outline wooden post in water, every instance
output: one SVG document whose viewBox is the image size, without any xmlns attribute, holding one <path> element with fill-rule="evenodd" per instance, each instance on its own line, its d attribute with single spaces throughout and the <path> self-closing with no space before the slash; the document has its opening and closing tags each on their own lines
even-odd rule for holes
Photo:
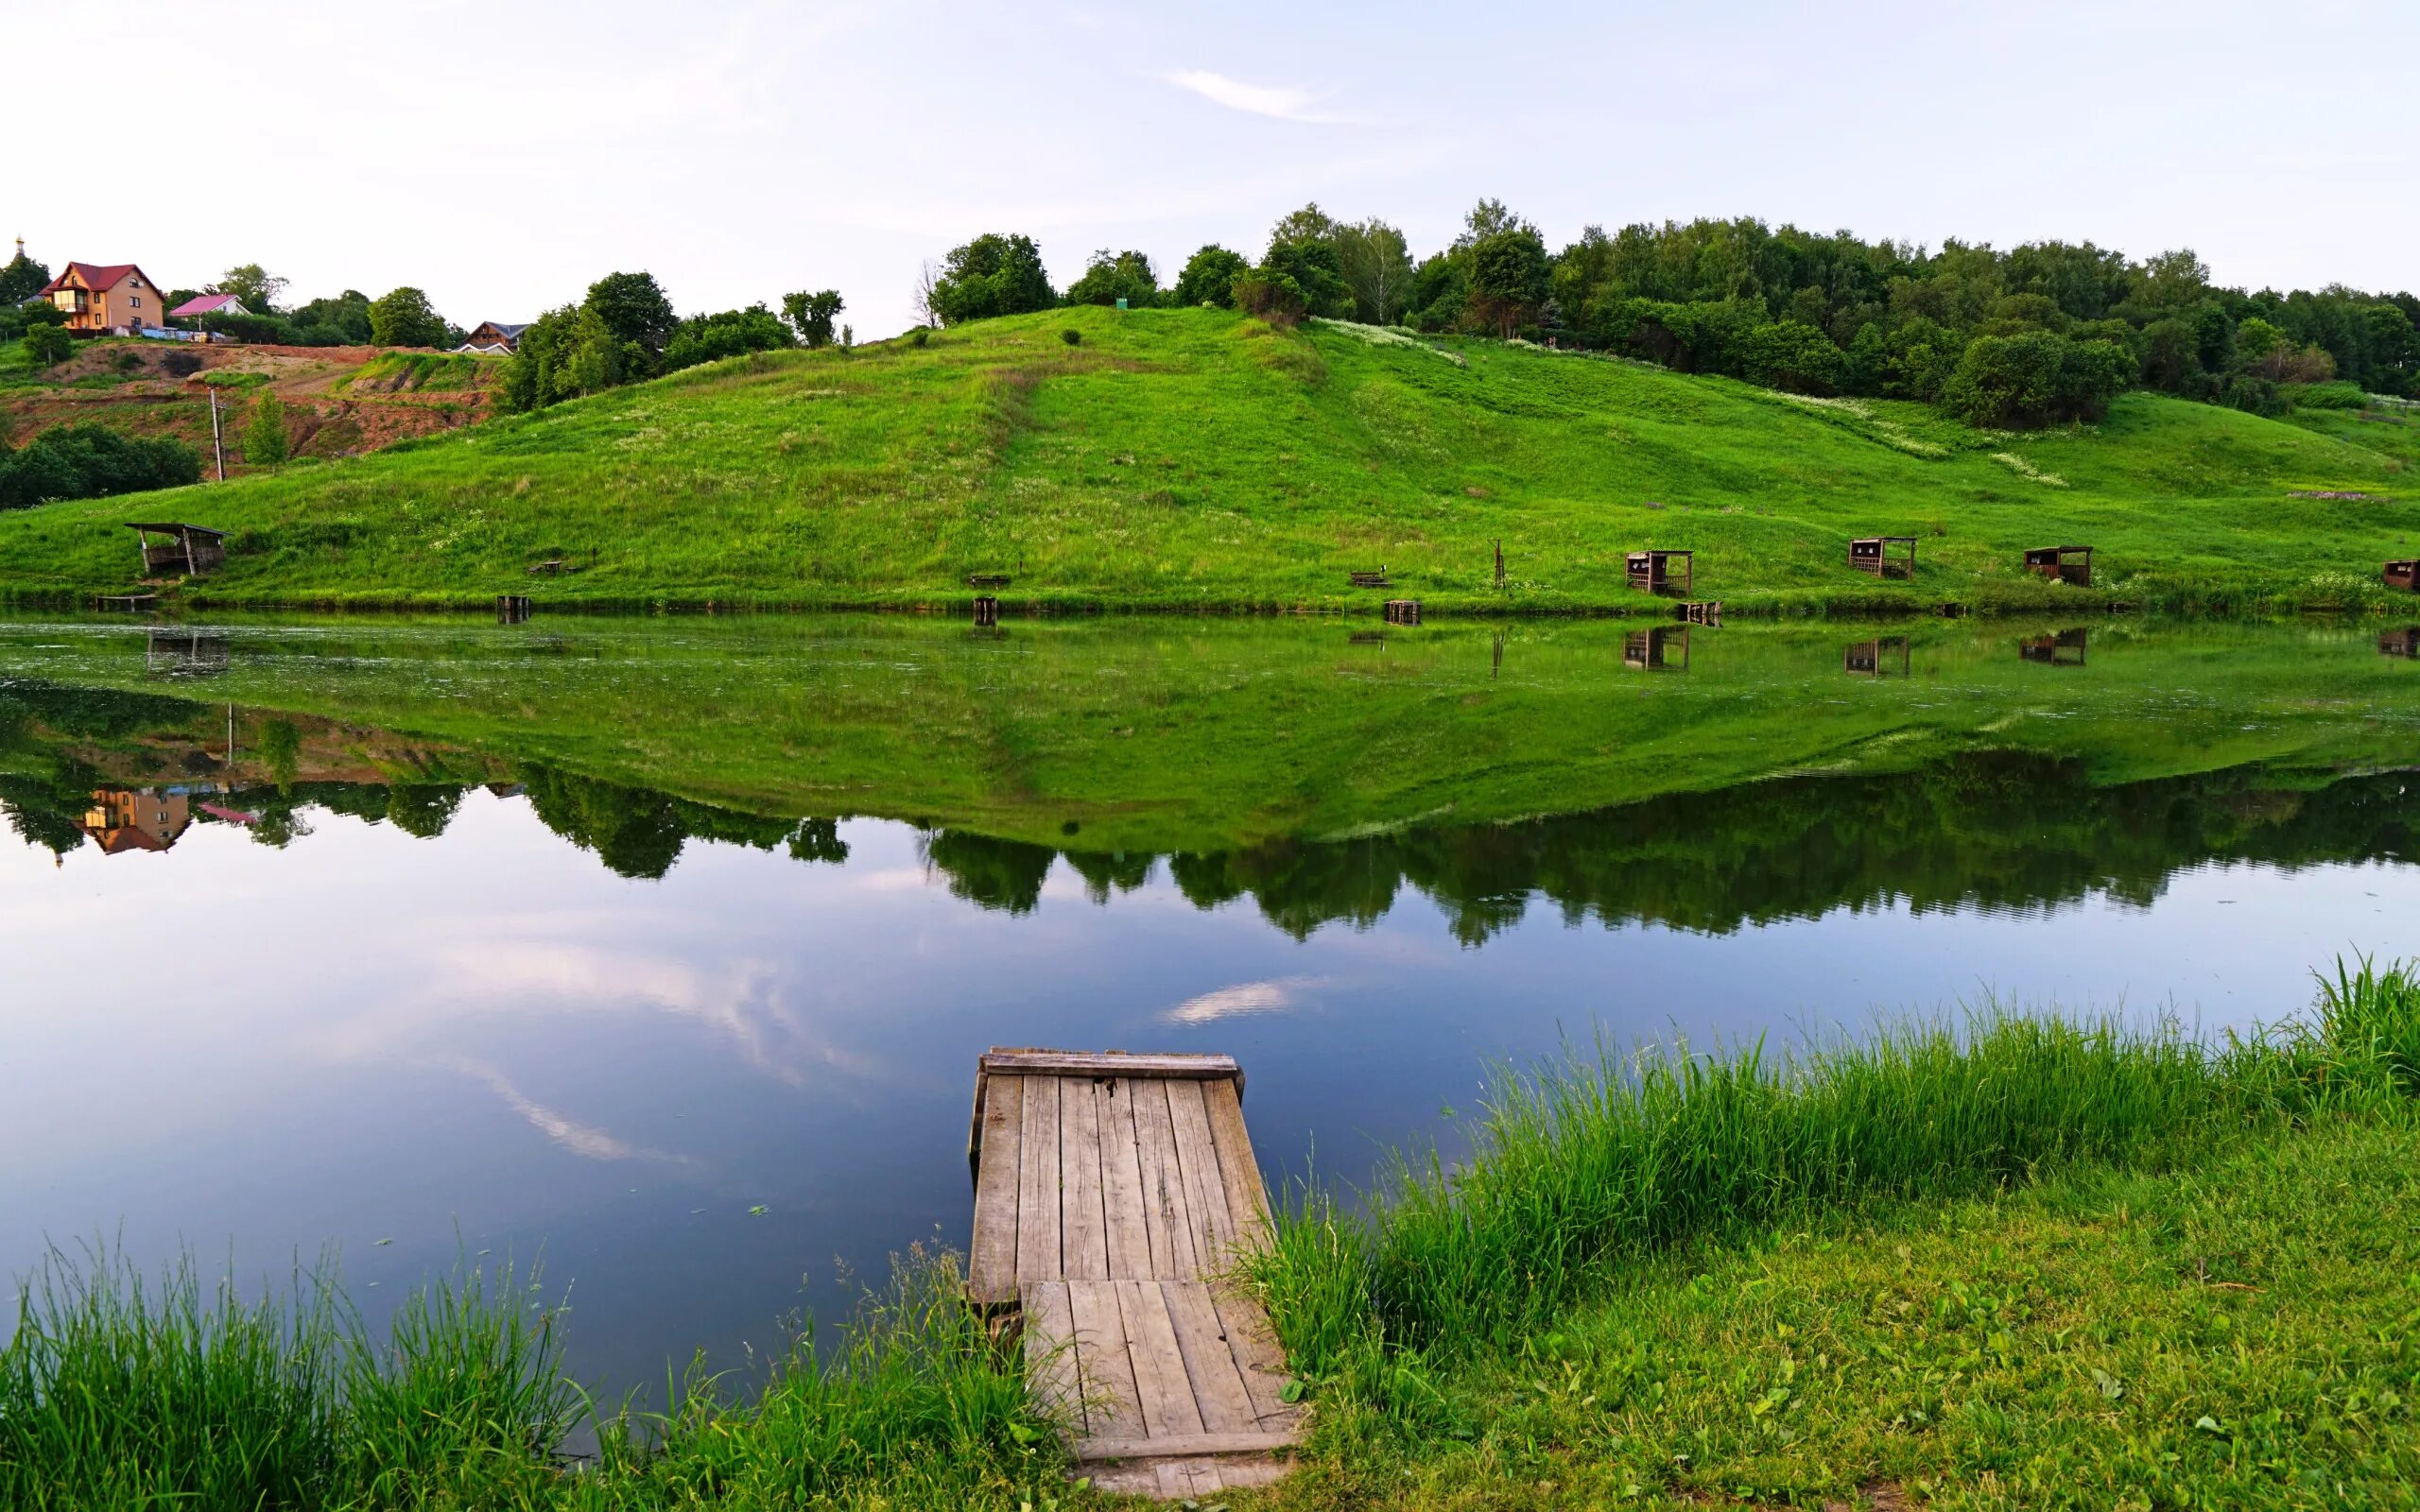
<svg viewBox="0 0 2420 1512">
<path fill-rule="evenodd" d="M 217 480 L 222 483 L 226 480 L 223 444 L 221 434 L 216 387 L 206 385 L 209 395 L 214 448 L 216 457 Z"/>
</svg>

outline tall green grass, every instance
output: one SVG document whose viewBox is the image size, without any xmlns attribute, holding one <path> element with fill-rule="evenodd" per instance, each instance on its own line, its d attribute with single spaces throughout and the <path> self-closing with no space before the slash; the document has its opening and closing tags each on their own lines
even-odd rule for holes
<svg viewBox="0 0 2420 1512">
<path fill-rule="evenodd" d="M 189 1258 L 151 1280 L 106 1249 L 55 1253 L 20 1287 L 15 1332 L 0 1350 L 0 1506 L 17 1512 L 99 1508 L 232 1512 L 291 1508 L 782 1506 L 851 1503 L 877 1492 L 901 1508 L 1017 1500 L 1011 1492 L 1056 1479 L 1058 1457 L 1050 1429 L 1025 1401 L 1019 1367 L 963 1304 L 963 1277 L 953 1256 L 911 1253 L 825 1349 L 802 1331 L 762 1388 L 749 1393 L 696 1365 L 671 1386 L 666 1411 L 649 1413 L 631 1399 L 601 1411 L 564 1371 L 559 1314 L 527 1273 L 472 1270 L 427 1283 L 400 1305 L 383 1334 L 372 1332 L 341 1297 L 330 1263 L 296 1274 L 289 1288 L 249 1299 L 228 1280 L 208 1286 Z M 563 1452 L 583 1426 L 596 1450 L 578 1464 Z"/>
<path fill-rule="evenodd" d="M 1401 1375 L 1392 1360 L 1514 1349 L 1609 1278 L 1615 1262 L 1714 1236 L 1765 1228 L 1829 1206 L 1870 1199 L 1958 1197 L 2023 1182 L 2038 1171 L 2090 1160 L 2159 1168 L 2188 1157 L 2225 1131 L 2257 1124 L 2401 1109 L 2420 1033 L 2420 999 L 2408 968 L 2376 971 L 2365 962 L 2325 994 L 2316 1019 L 2275 1032 L 2207 1044 L 2169 1025 L 2139 1030 L 2109 1019 L 2079 1023 L 1988 1008 L 1965 1024 L 1926 1023 L 1776 1057 L 1759 1047 L 1726 1057 L 1657 1049 L 1622 1057 L 1604 1048 L 1498 1079 L 1462 1160 L 1398 1158 L 1358 1206 L 1305 1187 L 1285 1205 L 1273 1247 L 1253 1268 L 1297 1371 L 1384 1395 Z"/>
</svg>

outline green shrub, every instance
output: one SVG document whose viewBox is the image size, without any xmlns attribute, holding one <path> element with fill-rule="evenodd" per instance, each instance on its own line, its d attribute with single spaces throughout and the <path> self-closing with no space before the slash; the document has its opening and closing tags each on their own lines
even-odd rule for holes
<svg viewBox="0 0 2420 1512">
<path fill-rule="evenodd" d="M 11 454 L 0 448 L 0 508 L 22 508 L 53 500 L 100 497 L 199 482 L 200 461 L 195 450 L 171 438 L 129 437 L 96 424 L 54 426 Z"/>
<path fill-rule="evenodd" d="M 2288 403 L 2293 408 L 2313 409 L 2358 410 L 2369 406 L 2369 397 L 2359 385 L 2347 380 L 2289 387 L 2284 394 Z"/>
<path fill-rule="evenodd" d="M 930 334 L 929 328 L 920 326 L 911 331 L 909 338 L 911 346 L 922 349 L 928 344 Z"/>
<path fill-rule="evenodd" d="M 1061 331 L 1060 336 L 1063 343 L 1071 347 L 1080 344 L 1083 335 L 1080 330 L 1074 328 L 1065 328 Z"/>
</svg>

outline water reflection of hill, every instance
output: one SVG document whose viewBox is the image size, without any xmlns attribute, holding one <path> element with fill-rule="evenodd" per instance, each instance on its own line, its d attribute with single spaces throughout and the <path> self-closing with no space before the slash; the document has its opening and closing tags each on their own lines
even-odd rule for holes
<svg viewBox="0 0 2420 1512">
<path fill-rule="evenodd" d="M 1165 874 L 1184 897 L 1204 909 L 1244 901 L 1298 937 L 1329 923 L 1372 924 L 1411 892 L 1442 909 L 1456 938 L 1478 944 L 1544 903 L 1570 921 L 1649 922 L 1709 933 L 1854 906 L 2034 908 L 2099 894 L 2147 904 L 2176 871 L 2219 860 L 2281 865 L 2413 858 L 2420 843 L 2406 774 L 2246 765 L 2187 777 L 2097 785 L 2083 761 L 2001 749 L 1966 753 L 1902 772 L 1780 777 L 1574 814 L 1480 825 L 1432 824 L 1342 839 L 1286 838 L 1208 851 L 1099 851 L 996 837 L 954 824 L 922 826 L 925 861 L 953 894 L 984 908 L 1021 913 L 1039 907 L 1051 870 L 1064 861 L 1098 902 Z M 168 850 L 192 825 L 239 824 L 255 843 L 282 848 L 309 833 L 311 814 L 351 816 L 431 840 L 443 837 L 472 785 L 523 799 L 544 826 L 626 878 L 663 877 L 694 840 L 737 845 L 819 864 L 848 859 L 835 817 L 765 815 L 542 764 L 453 750 L 328 721 L 259 716 L 156 696 L 15 681 L 0 696 L 0 809 L 20 836 L 62 855 L 93 843 L 112 851 Z"/>
</svg>

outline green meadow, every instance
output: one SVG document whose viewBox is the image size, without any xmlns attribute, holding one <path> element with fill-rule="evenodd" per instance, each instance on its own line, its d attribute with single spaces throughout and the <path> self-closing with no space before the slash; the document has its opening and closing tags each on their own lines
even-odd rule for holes
<svg viewBox="0 0 2420 1512">
<path fill-rule="evenodd" d="M 1317 323 L 1289 333 L 1217 311 L 1084 308 L 988 321 L 854 350 L 761 353 L 373 454 L 158 495 L 49 505 L 0 518 L 0 584 L 15 598 L 66 600 L 134 586 L 130 517 L 185 519 L 232 533 L 226 571 L 178 591 L 188 602 L 303 607 L 467 605 L 523 592 L 549 606 L 964 607 L 972 574 L 1007 575 L 1006 608 L 1373 611 L 1383 596 L 1417 597 L 1430 612 L 1666 612 L 1624 584 L 1621 554 L 1646 546 L 1697 552 L 1694 594 L 1738 611 L 1898 611 L 1945 602 L 2050 613 L 2121 605 L 2209 612 L 2385 609 L 2379 563 L 2413 552 L 2404 428 L 2340 419 L 2291 424 L 2142 393 L 2125 395 L 2100 424 L 2029 434 L 1976 432 L 1914 404 L 1807 399 L 1574 352 Z M 1921 561 L 1913 582 L 1880 582 L 1846 565 L 1846 541 L 1870 533 L 1917 536 Z M 2026 576 L 2023 549 L 2068 542 L 2097 547 L 2098 588 L 2083 593 Z M 1388 590 L 1352 590 L 1347 574 L 1384 567 Z"/>
</svg>

